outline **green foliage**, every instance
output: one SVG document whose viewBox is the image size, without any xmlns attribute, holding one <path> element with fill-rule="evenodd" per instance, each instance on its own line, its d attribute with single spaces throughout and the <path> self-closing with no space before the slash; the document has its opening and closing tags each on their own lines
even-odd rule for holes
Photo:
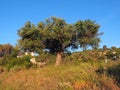
<svg viewBox="0 0 120 90">
<path fill-rule="evenodd" d="M 55 63 L 55 58 L 57 57 L 53 54 L 45 53 L 41 53 L 43 54 L 39 54 L 41 55 L 36 57 L 36 62 L 45 62 L 49 65 Z"/>
<path fill-rule="evenodd" d="M 39 62 L 47 62 L 48 59 L 52 59 L 48 57 L 51 55 L 47 54 L 42 53 L 42 54 L 39 55 L 41 56 L 36 57 L 36 61 Z"/>
<path fill-rule="evenodd" d="M 116 80 L 116 84 L 120 87 L 120 63 L 118 64 L 108 68 L 107 70 L 107 74 L 111 77 L 112 77 Z"/>
<path fill-rule="evenodd" d="M 27 51 L 37 51 L 38 53 L 38 47 L 40 49 L 41 48 L 41 44 L 40 39 L 41 38 L 39 30 L 35 27 L 36 26 L 31 23 L 31 22 L 27 22 L 24 26 L 25 27 L 23 27 L 19 30 L 18 31 L 18 35 L 22 38 L 18 40 L 20 41 L 18 41 L 20 46 L 22 50 Z"/>
<path fill-rule="evenodd" d="M 20 52 L 21 52 L 19 46 L 17 44 L 14 48 L 13 46 L 12 52 L 10 56 L 13 57 L 17 57 Z"/>
<path fill-rule="evenodd" d="M 108 59 L 117 60 L 119 60 L 120 58 L 120 48 L 112 47 L 111 48 L 107 53 L 106 55 Z"/>
<path fill-rule="evenodd" d="M 9 44 L 2 44 L 4 45 L 0 45 L 0 57 L 10 55 L 12 52 L 13 46 Z"/>
<path fill-rule="evenodd" d="M 101 38 L 97 37 L 103 33 L 98 33 L 99 28 L 100 26 L 99 25 L 94 22 L 96 21 L 92 21 L 88 19 L 88 20 L 81 21 L 83 20 L 81 20 L 75 23 L 75 26 L 77 34 L 77 38 L 80 44 L 80 48 L 81 47 L 85 50 L 86 50 L 88 46 L 92 46 L 92 48 L 97 48 L 99 44 L 100 40 L 100 39 Z"/>
<path fill-rule="evenodd" d="M 82 48 L 87 49 L 88 46 L 90 46 L 94 49 L 97 49 L 99 45 L 100 39 L 100 37 L 97 37 L 101 35 L 101 33 L 98 33 L 99 27 L 100 27 L 99 25 L 94 22 L 96 21 L 89 20 L 79 21 L 74 24 L 69 24 L 63 19 L 55 17 L 52 17 L 47 19 L 43 22 L 39 22 L 36 26 L 30 22 L 27 22 L 19 31 L 18 29 L 18 34 L 20 37 L 19 41 L 18 41 L 20 46 L 23 51 L 35 51 L 39 53 L 44 50 L 46 49 L 50 52 L 48 53 L 57 54 L 56 63 L 57 66 L 59 64 L 61 60 L 61 56 L 64 52 L 68 51 L 68 48 L 76 49 L 77 48 L 80 46 Z"/>
<path fill-rule="evenodd" d="M 79 46 L 83 48 L 83 47 L 86 48 L 88 46 L 92 46 L 92 48 L 94 48 L 98 47 L 99 41 L 100 43 L 100 38 L 98 36 L 102 34 L 98 32 L 100 26 L 93 21 L 89 20 L 79 21 L 74 24 L 67 24 L 63 19 L 55 17 L 52 17 L 45 20 L 47 21 L 44 22 L 39 22 L 37 26 L 36 26 L 30 22 L 28 22 L 18 31 L 18 35 L 22 38 L 19 39 L 19 44 L 23 50 L 36 51 L 38 52 L 41 49 L 49 49 L 49 52 L 53 52 L 51 53 L 58 52 L 62 52 L 66 50 L 68 46 L 69 47 L 72 46 L 72 48 L 75 48 Z"/>
<path fill-rule="evenodd" d="M 116 51 L 116 55 L 119 59 L 120 57 L 120 48 L 117 48 Z"/>
<path fill-rule="evenodd" d="M 78 58 L 82 55 L 82 52 L 78 52 L 73 54 L 72 55 L 64 56 L 64 57 L 63 61 L 65 58 L 72 57 L 73 61 L 70 62 L 66 64 L 63 63 L 57 67 L 56 68 L 53 64 L 49 64 L 42 68 L 33 69 L 33 68 L 25 70 L 20 70 L 22 71 L 16 72 L 16 69 L 17 70 L 21 69 L 21 65 L 22 63 L 19 61 L 21 63 L 19 66 L 17 65 L 10 69 L 11 72 L 9 72 L 5 71 L 0 74 L 0 83 L 0 89 L 6 89 L 4 90 L 10 89 L 12 89 L 19 90 L 17 89 L 28 90 L 36 89 L 41 90 L 80 90 L 102 90 L 100 89 L 107 90 L 113 90 L 113 87 L 115 90 L 119 90 L 119 88 L 115 83 L 115 75 L 118 75 L 117 78 L 118 79 L 120 75 L 119 74 L 120 71 L 119 70 L 120 65 L 117 63 L 120 61 L 114 62 L 116 61 L 109 61 L 105 66 L 105 64 L 103 60 L 99 61 L 100 60 L 94 61 L 89 60 L 85 62 L 84 61 Z M 103 68 L 104 69 L 104 65 L 107 69 L 105 70 L 108 70 L 108 76 L 106 74 L 98 75 L 95 71 L 99 69 L 102 73 Z M 48 54 L 47 59 L 52 60 L 55 55 L 53 57 L 52 54 Z M 29 60 L 29 57 L 26 57 L 28 58 L 24 60 Z M 3 69 L 4 68 L 1 68 L 1 72 Z M 10 57 L 9 60 L 11 60 Z M 23 60 L 22 57 L 21 60 Z M 78 61 L 77 61 L 78 59 L 80 60 Z M 108 77 L 110 75 L 111 77 Z M 69 61 L 68 58 L 67 60 Z M 111 78 L 112 77 L 113 77 L 113 79 Z M 89 52 L 85 52 L 87 53 Z M 85 53 L 83 54 L 85 55 Z M 87 55 L 89 54 L 86 54 Z M 43 56 L 44 58 L 44 55 Z"/>
<path fill-rule="evenodd" d="M 2 59 L 4 60 L 0 60 L 0 65 L 4 67 L 6 67 L 6 68 L 8 71 L 15 67 L 23 68 L 26 69 L 31 67 L 32 65 L 30 61 L 30 57 L 29 56 L 25 56 L 25 57 L 20 58 L 6 57 Z"/>
<path fill-rule="evenodd" d="M 46 48 L 50 50 L 50 52 L 54 53 L 55 52 L 64 52 L 62 51 L 66 50 L 67 46 L 68 48 L 69 46 L 72 42 L 71 42 L 73 34 L 74 34 L 73 31 L 74 33 L 73 26 L 68 24 L 64 21 L 64 20 L 60 18 L 53 17 L 49 19 L 46 19 L 48 20 L 44 23 L 46 23 L 46 26 L 43 33 L 42 32 L 45 42 L 44 41 L 45 48 Z"/>
<path fill-rule="evenodd" d="M 103 50 L 107 50 L 108 49 L 106 44 L 105 46 L 104 44 L 103 49 Z"/>
<path fill-rule="evenodd" d="M 106 55 L 108 59 L 112 59 L 114 55 L 111 50 L 110 52 L 109 50 L 109 53 L 108 51 Z"/>
</svg>

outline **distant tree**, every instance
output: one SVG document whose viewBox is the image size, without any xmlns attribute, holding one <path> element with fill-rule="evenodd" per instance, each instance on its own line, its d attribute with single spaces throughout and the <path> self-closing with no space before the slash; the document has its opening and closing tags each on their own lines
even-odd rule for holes
<svg viewBox="0 0 120 90">
<path fill-rule="evenodd" d="M 9 55 L 13 52 L 12 51 L 13 46 L 9 44 L 2 44 L 4 45 L 0 45 L 0 55 L 1 57 L 5 55 Z"/>
<path fill-rule="evenodd" d="M 118 48 L 114 46 L 113 47 L 112 45 L 111 50 L 116 50 Z"/>
<path fill-rule="evenodd" d="M 103 50 L 107 50 L 107 46 L 105 44 L 103 47 Z"/>
</svg>

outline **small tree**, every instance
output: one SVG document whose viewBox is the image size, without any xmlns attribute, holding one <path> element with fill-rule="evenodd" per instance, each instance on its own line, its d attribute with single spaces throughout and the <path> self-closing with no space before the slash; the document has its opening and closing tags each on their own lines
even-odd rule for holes
<svg viewBox="0 0 120 90">
<path fill-rule="evenodd" d="M 9 44 L 2 44 L 4 45 L 0 45 L 0 57 L 6 55 L 10 55 L 12 52 L 13 46 Z"/>
<path fill-rule="evenodd" d="M 108 49 L 106 45 L 104 45 L 103 48 L 104 51 Z"/>
</svg>

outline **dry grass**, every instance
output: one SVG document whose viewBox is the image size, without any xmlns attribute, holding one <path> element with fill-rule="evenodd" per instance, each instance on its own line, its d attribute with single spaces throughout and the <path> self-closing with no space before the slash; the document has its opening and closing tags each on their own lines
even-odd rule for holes
<svg viewBox="0 0 120 90">
<path fill-rule="evenodd" d="M 114 80 L 109 77 L 108 77 L 105 75 L 97 75 L 95 71 L 96 70 L 98 65 L 97 64 L 93 64 L 95 65 L 85 62 L 87 63 L 81 63 L 76 65 L 74 64 L 67 64 L 69 65 L 64 64 L 60 65 L 61 66 L 56 67 L 53 65 L 48 65 L 42 68 L 32 68 L 27 70 L 13 71 L 5 71 L 0 74 L 0 90 L 119 90 L 118 86 L 115 83 L 114 85 Z"/>
<path fill-rule="evenodd" d="M 56 79 L 52 76 L 47 76 L 49 75 L 49 71 L 45 70 L 47 71 L 42 71 L 39 69 L 31 69 L 29 70 L 23 70 L 16 72 L 5 72 L 0 75 L 0 78 L 1 76 L 0 81 L 3 83 L 0 83 L 1 84 L 0 87 L 1 90 L 49 90 L 52 86 L 52 88 L 55 87 L 56 87 L 57 83 L 54 81 L 57 81 L 53 79 Z"/>
</svg>

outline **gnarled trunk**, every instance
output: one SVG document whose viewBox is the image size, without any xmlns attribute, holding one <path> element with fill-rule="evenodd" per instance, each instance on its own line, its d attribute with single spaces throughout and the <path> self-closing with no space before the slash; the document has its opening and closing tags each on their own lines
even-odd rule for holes
<svg viewBox="0 0 120 90">
<path fill-rule="evenodd" d="M 56 62 L 55 65 L 58 66 L 60 64 L 62 56 L 62 52 L 57 52 Z"/>
</svg>

